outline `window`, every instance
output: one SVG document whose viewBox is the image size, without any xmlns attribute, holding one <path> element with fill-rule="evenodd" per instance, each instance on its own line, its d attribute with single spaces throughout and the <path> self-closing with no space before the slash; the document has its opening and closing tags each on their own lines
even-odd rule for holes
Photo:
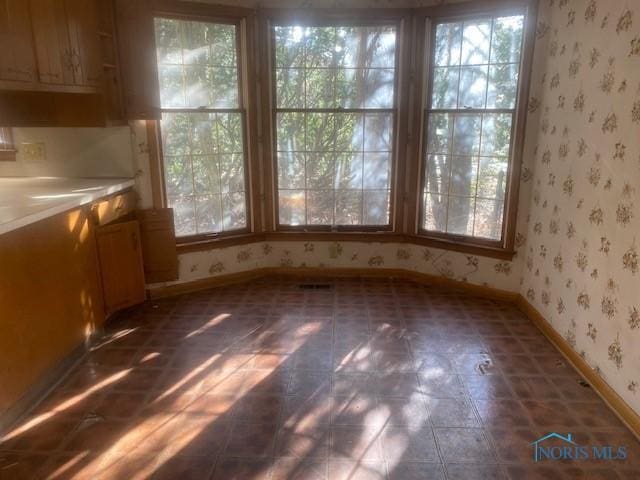
<svg viewBox="0 0 640 480">
<path fill-rule="evenodd" d="M 16 151 L 13 138 L 12 129 L 9 127 L 0 127 L 0 161 L 16 161 Z"/>
<path fill-rule="evenodd" d="M 390 222 L 390 203 L 396 96 L 396 27 L 392 25 L 378 26 L 309 26 L 288 25 L 273 27 L 275 54 L 274 68 L 277 177 L 277 204 L 279 224 L 283 226 L 309 225 L 314 226 L 387 226 Z"/>
<path fill-rule="evenodd" d="M 430 55 L 429 93 L 426 107 L 422 217 L 422 229 L 430 234 L 450 235 L 499 242 L 503 241 L 505 200 L 513 149 L 513 128 L 515 121 L 523 32 L 524 15 L 502 16 L 452 22 L 436 22 Z"/>
<path fill-rule="evenodd" d="M 217 233 L 245 229 L 247 225 L 247 211 L 245 169 L 244 116 L 239 80 L 237 25 L 163 18 L 156 18 L 155 25 L 158 70 L 162 113 L 160 128 L 162 139 L 164 178 L 168 206 L 174 209 L 177 236 Z"/>
</svg>

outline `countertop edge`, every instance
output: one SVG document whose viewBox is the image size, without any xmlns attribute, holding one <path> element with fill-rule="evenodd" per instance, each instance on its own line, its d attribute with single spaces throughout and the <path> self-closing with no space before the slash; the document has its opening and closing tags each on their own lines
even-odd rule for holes
<svg viewBox="0 0 640 480">
<path fill-rule="evenodd" d="M 132 187 L 136 184 L 134 179 L 126 179 L 124 180 L 118 180 L 113 184 L 99 190 L 95 190 L 55 206 L 46 208 L 41 211 L 34 213 L 0 224 L 0 235 L 7 233 L 62 213 L 91 203 L 99 199 L 122 191 Z"/>
</svg>

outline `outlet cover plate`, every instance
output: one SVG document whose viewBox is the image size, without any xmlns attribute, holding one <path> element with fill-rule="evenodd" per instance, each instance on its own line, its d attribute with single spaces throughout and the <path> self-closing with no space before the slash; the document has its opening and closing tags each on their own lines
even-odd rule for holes
<svg viewBox="0 0 640 480">
<path fill-rule="evenodd" d="M 25 161 L 42 161 L 46 160 L 46 150 L 44 142 L 35 142 L 33 143 L 22 143 L 20 148 L 22 152 L 22 155 Z"/>
</svg>

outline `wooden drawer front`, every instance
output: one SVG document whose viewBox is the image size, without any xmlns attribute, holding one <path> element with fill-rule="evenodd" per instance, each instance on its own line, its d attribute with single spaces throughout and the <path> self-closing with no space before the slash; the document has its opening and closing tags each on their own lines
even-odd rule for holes
<svg viewBox="0 0 640 480">
<path fill-rule="evenodd" d="M 93 208 L 95 218 L 98 225 L 105 225 L 110 223 L 132 213 L 134 211 L 136 203 L 136 196 L 135 191 L 132 190 L 119 194 L 102 201 L 95 204 Z"/>
</svg>

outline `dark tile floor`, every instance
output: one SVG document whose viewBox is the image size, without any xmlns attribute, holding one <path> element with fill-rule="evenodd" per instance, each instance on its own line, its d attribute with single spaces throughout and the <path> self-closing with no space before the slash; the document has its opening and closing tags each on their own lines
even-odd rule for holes
<svg viewBox="0 0 640 480">
<path fill-rule="evenodd" d="M 109 325 L 106 337 L 35 411 L 0 443 L 0 479 L 43 478 L 132 479 L 142 478 L 251 480 L 256 479 L 411 479 L 640 478 L 640 445 L 591 390 L 580 385 L 578 377 L 531 323 L 512 306 L 455 292 L 392 280 L 332 280 L 329 289 L 301 289 L 301 280 L 270 278 L 149 303 Z M 627 460 L 534 461 L 530 443 L 549 432 L 570 433 L 579 445 L 626 445 Z"/>
</svg>

